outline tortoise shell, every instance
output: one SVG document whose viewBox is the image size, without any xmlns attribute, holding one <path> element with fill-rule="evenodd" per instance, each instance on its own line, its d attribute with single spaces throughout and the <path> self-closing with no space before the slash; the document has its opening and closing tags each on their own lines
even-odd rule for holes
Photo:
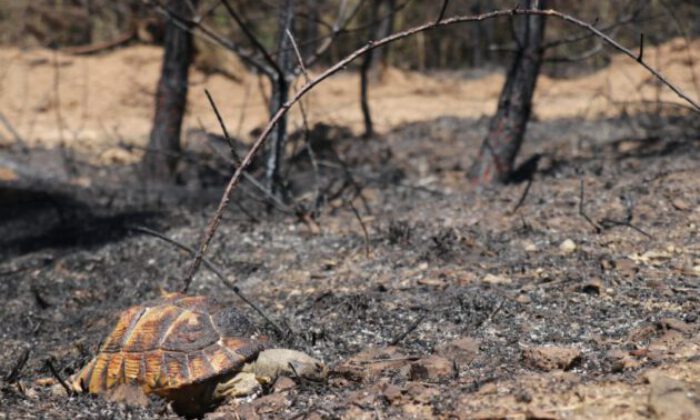
<svg viewBox="0 0 700 420">
<path fill-rule="evenodd" d="M 243 314 L 231 307 L 224 307 L 215 301 L 203 296 L 189 296 L 173 293 L 161 299 L 129 308 L 121 314 L 116 326 L 103 343 L 94 359 L 80 371 L 74 379 L 75 386 L 90 393 L 102 393 L 121 385 L 138 385 L 146 394 L 154 393 L 167 398 L 179 390 L 209 381 L 215 382 L 223 377 L 232 376 L 240 370 L 244 364 L 255 359 L 268 343 L 265 337 L 258 337 L 256 330 Z"/>
</svg>

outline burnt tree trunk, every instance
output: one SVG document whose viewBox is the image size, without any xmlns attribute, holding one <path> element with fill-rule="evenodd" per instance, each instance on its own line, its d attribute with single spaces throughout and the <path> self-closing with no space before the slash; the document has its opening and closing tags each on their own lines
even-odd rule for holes
<svg viewBox="0 0 700 420">
<path fill-rule="evenodd" d="M 369 50 L 363 57 L 360 69 L 360 102 L 364 125 L 364 129 L 363 138 L 369 138 L 374 135 L 374 131 L 369 104 L 369 83 L 378 81 L 387 64 L 387 55 L 384 46 L 380 48 Z M 367 35 L 369 40 L 374 40 L 383 38 L 389 35 L 393 32 L 395 8 L 395 0 L 374 0 L 371 5 Z M 382 5 L 386 6 L 382 9 Z"/>
<path fill-rule="evenodd" d="M 320 17 L 319 0 L 306 0 L 306 9 L 308 17 L 307 18 L 304 27 L 304 37 L 305 41 L 302 47 L 302 57 L 311 57 L 315 52 L 319 43 L 319 23 L 321 16 Z"/>
<path fill-rule="evenodd" d="M 157 87 L 155 115 L 147 150 L 143 160 L 144 173 L 148 182 L 163 183 L 173 183 L 175 179 L 175 171 L 180 152 L 180 138 L 181 126 L 186 105 L 188 86 L 188 71 L 193 57 L 193 43 L 191 33 L 171 20 L 167 21 L 164 45 L 164 55 L 160 79 Z M 192 11 L 185 1 L 178 0 L 169 0 L 168 5 L 169 10 L 178 15 L 188 19 L 192 17 Z"/>
<path fill-rule="evenodd" d="M 491 120 L 488 133 L 482 144 L 478 156 L 472 166 L 468 176 L 473 183 L 480 185 L 508 181 L 513 171 L 514 162 L 523 140 L 527 124 L 531 114 L 532 100 L 542 61 L 542 43 L 545 27 L 545 18 L 541 16 L 523 16 L 520 21 L 515 34 L 518 48 L 510 67 L 499 99 L 497 111 Z M 542 9 L 546 7 L 546 0 L 520 0 L 519 8 L 537 8 Z"/>
<path fill-rule="evenodd" d="M 277 44 L 278 55 L 276 61 L 281 74 L 277 74 L 272 83 L 272 94 L 270 98 L 269 111 L 272 117 L 284 104 L 288 99 L 290 84 L 288 78 L 293 77 L 293 71 L 295 66 L 293 46 L 287 32 L 293 32 L 294 18 L 294 0 L 283 0 L 279 2 Z M 286 115 L 280 119 L 271 135 L 272 136 L 268 152 L 266 171 L 268 187 L 274 195 L 284 191 L 282 175 L 282 165 L 287 135 L 287 119 Z"/>
<path fill-rule="evenodd" d="M 381 2 L 384 6 L 381 13 L 381 22 L 374 39 L 380 39 L 388 36 L 393 33 L 394 29 L 396 6 L 396 0 L 382 0 Z M 374 50 L 373 55 L 370 79 L 374 81 L 381 79 L 382 74 L 388 65 L 389 55 L 389 46 L 385 46 Z"/>
<path fill-rule="evenodd" d="M 364 125 L 364 129 L 363 138 L 371 138 L 374 134 L 368 95 L 369 72 L 372 65 L 374 50 L 370 49 L 364 56 L 360 68 L 360 102 Z M 378 19 L 379 9 L 381 2 L 380 0 L 376 0 L 372 2 L 370 17 L 370 24 L 368 27 L 368 38 L 371 43 L 378 34 L 380 23 Z"/>
</svg>

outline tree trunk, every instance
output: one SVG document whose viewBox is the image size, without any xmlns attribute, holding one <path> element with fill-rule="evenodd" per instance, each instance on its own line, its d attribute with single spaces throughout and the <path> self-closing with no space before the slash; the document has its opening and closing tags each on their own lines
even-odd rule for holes
<svg viewBox="0 0 700 420">
<path fill-rule="evenodd" d="M 384 6 L 381 13 L 383 18 L 375 35 L 375 39 L 380 39 L 388 36 L 393 33 L 394 27 L 396 4 L 396 0 L 384 0 L 380 1 Z M 389 62 L 389 46 L 385 46 L 374 50 L 370 75 L 370 80 L 375 81 L 380 80 L 384 71 L 388 66 Z"/>
<path fill-rule="evenodd" d="M 369 72 L 372 66 L 374 50 L 369 50 L 363 57 L 360 69 L 360 102 L 364 125 L 364 130 L 363 137 L 368 138 L 372 137 L 374 133 L 368 96 Z M 370 23 L 368 27 L 367 38 L 371 41 L 375 40 L 380 29 L 381 23 L 378 19 L 379 17 L 379 9 L 381 4 L 381 0 L 376 0 L 372 2 L 369 19 Z"/>
<path fill-rule="evenodd" d="M 472 182 L 479 185 L 508 181 L 513 170 L 514 162 L 521 145 L 531 113 L 532 99 L 542 61 L 542 43 L 545 27 L 545 18 L 541 16 L 525 16 L 520 18 L 517 36 L 518 49 L 508 72 L 506 80 L 500 96 L 496 113 L 491 120 L 489 130 L 478 155 L 470 170 L 469 177 Z M 519 6 L 525 8 L 537 8 L 542 9 L 546 7 L 546 0 L 521 0 Z"/>
<path fill-rule="evenodd" d="M 288 77 L 292 77 L 293 71 L 295 66 L 293 46 L 286 31 L 293 32 L 294 20 L 294 0 L 281 0 L 279 4 L 277 44 L 277 64 L 283 74 L 277 76 L 272 82 L 272 92 L 269 109 L 270 115 L 274 115 L 288 99 L 289 89 L 289 82 Z M 266 175 L 269 190 L 274 194 L 283 192 L 284 187 L 281 175 L 283 158 L 287 136 L 287 116 L 285 115 L 279 121 L 273 132 L 268 152 Z"/>
<path fill-rule="evenodd" d="M 302 57 L 311 57 L 315 52 L 319 43 L 319 34 L 320 6 L 318 0 L 306 0 L 307 18 L 304 27 L 304 40 L 302 48 Z"/>
<path fill-rule="evenodd" d="M 163 61 L 160 79 L 157 87 L 155 115 L 147 151 L 143 159 L 145 177 L 147 181 L 158 183 L 173 183 L 175 179 L 175 171 L 180 152 L 180 138 L 181 126 L 186 105 L 188 86 L 188 72 L 193 53 L 193 47 L 192 36 L 190 32 L 181 28 L 172 19 L 167 22 L 166 30 Z M 168 7 L 173 13 L 186 18 L 191 18 L 192 12 L 186 2 L 179 0 L 169 0 Z"/>
<path fill-rule="evenodd" d="M 476 25 L 472 25 L 473 29 L 473 33 L 472 35 L 473 39 L 472 48 L 472 66 L 477 69 L 481 68 L 483 64 L 483 33 L 484 29 L 482 24 L 478 24 Z M 477 15 L 481 13 L 481 2 L 477 1 L 470 10 L 472 14 Z"/>
</svg>

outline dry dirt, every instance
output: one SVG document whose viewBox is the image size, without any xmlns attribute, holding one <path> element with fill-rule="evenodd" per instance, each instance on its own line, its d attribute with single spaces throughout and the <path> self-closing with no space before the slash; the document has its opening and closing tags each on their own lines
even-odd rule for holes
<svg viewBox="0 0 700 420">
<path fill-rule="evenodd" d="M 160 67 L 162 49 L 150 46 L 135 46 L 96 56 L 74 56 L 43 50 L 23 51 L 11 48 L 0 48 L 0 110 L 28 143 L 45 146 L 66 145 L 107 163 L 137 160 L 141 153 L 126 153 L 116 145 L 121 141 L 143 146 L 148 136 L 154 110 L 153 100 Z M 428 76 L 389 68 L 370 91 L 371 106 L 377 130 L 385 133 L 397 125 L 449 116 L 472 118 L 490 115 L 494 111 L 503 80 L 502 74 L 448 74 Z M 589 119 L 616 115 L 622 102 L 658 99 L 677 103 L 681 100 L 667 89 L 660 89 L 647 72 L 627 57 L 613 55 L 610 66 L 592 74 L 572 79 L 556 80 L 543 76 L 539 79 L 534 112 L 537 118 L 544 120 L 579 117 Z M 269 96 L 266 82 L 247 72 L 231 57 L 222 53 L 210 53 L 202 65 L 192 70 L 188 111 L 184 129 L 205 127 L 208 131 L 219 132 L 218 124 L 204 94 L 205 88 L 212 92 L 231 131 L 246 142 L 249 132 L 268 120 L 264 97 Z M 348 126 L 357 133 L 363 128 L 358 98 L 359 82 L 355 73 L 344 72 L 337 75 L 313 91 L 306 99 L 310 122 Z M 683 39 L 677 39 L 658 47 L 646 47 L 644 58 L 696 98 L 700 93 L 700 86 L 694 83 L 689 63 L 695 64 L 695 80 L 700 79 L 700 41 L 696 40 L 687 48 Z M 236 81 L 200 68 L 226 69 L 239 77 Z M 14 137 L 0 124 L 0 142 L 8 142 Z M 300 128 L 302 123 L 300 114 L 293 109 L 293 127 Z"/>
<path fill-rule="evenodd" d="M 285 383 L 253 402 L 226 403 L 207 415 L 211 418 L 550 418 L 700 418 L 700 127 L 695 116 L 676 112 L 622 113 L 605 100 L 591 101 L 618 71 L 636 88 L 614 85 L 615 100 L 634 100 L 647 91 L 638 84 L 647 77 L 616 59 L 609 69 L 577 80 L 543 81 L 521 158 L 544 155 L 522 205 L 516 206 L 528 185 L 524 183 L 476 192 L 465 181 L 465 173 L 487 129 L 487 115 L 497 93 L 500 75 L 479 80 L 427 77 L 390 70 L 388 85 L 375 89 L 377 118 L 385 127 L 380 137 L 364 141 L 356 137 L 355 77 L 339 76 L 313 99 L 314 121 L 349 125 L 351 131 L 332 126 L 314 133 L 321 170 L 321 189 L 330 195 L 318 215 L 319 229 L 281 211 L 265 212 L 259 198 L 238 192 L 207 255 L 237 281 L 239 288 L 294 333 L 277 341 L 323 358 L 332 368 L 328 384 Z M 45 361 L 49 358 L 65 378 L 89 360 L 120 310 L 179 287 L 190 257 L 167 243 L 129 229 L 133 225 L 147 225 L 192 246 L 212 214 L 212 198 L 193 190 L 194 201 L 147 203 L 129 196 L 140 182 L 129 154 L 116 165 L 88 165 L 116 146 L 117 133 L 135 144 L 144 144 L 159 54 L 153 49 L 137 47 L 94 58 L 59 57 L 61 115 L 65 141 L 73 150 L 77 174 L 61 164 L 62 152 L 43 148 L 57 143 L 55 102 L 51 89 L 53 55 L 45 52 L 2 52 L 15 58 L 3 70 L 2 111 L 34 148 L 28 157 L 15 147 L 3 147 L 2 154 L 81 181 L 74 185 L 121 185 L 121 189 L 98 190 L 15 199 L 22 206 L 0 209 L 0 373 L 0 416 L 7 418 L 175 418 L 167 405 L 157 399 L 140 408 L 85 395 L 67 397 L 55 392 Z M 211 295 L 237 306 L 274 338 L 275 333 L 212 274 L 201 270 L 191 292 Z M 208 81 L 234 128 L 244 88 L 213 75 Z M 293 158 L 289 176 L 296 196 L 313 196 L 316 183 L 306 154 Z M 195 83 L 188 124 L 214 124 Z M 249 113 L 243 120 L 242 133 L 258 124 L 265 116 L 252 86 Z M 38 93 L 23 95 L 13 83 L 23 78 Z M 483 94 L 471 110 L 459 96 L 472 97 Z M 223 176 L 210 179 L 213 191 L 219 191 Z M 13 369 L 27 350 L 29 358 L 21 370 Z M 90 89 L 82 88 L 80 73 L 90 78 Z M 344 200 L 351 197 L 362 224 Z M 688 81 L 680 69 L 673 70 L 683 84 Z M 201 175 L 194 163 L 182 169 Z"/>
</svg>

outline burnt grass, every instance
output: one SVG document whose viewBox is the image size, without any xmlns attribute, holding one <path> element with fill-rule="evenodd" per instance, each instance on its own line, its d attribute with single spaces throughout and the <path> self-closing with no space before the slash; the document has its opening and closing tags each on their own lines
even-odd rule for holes
<svg viewBox="0 0 700 420">
<path fill-rule="evenodd" d="M 487 127 L 487 120 L 444 119 L 398 127 L 380 139 L 361 140 L 340 129 L 324 129 L 314 145 L 321 163 L 321 185 L 326 194 L 318 218 L 320 234 L 291 214 L 265 211 L 259 200 L 238 192 L 231 210 L 227 214 L 207 255 L 235 280 L 242 291 L 293 332 L 277 342 L 308 351 L 336 368 L 358 353 L 394 343 L 410 362 L 459 337 L 478 339 L 478 354 L 448 377 L 421 381 L 425 387 L 440 391 L 418 400 L 371 397 L 390 383 L 405 388 L 410 381 L 405 369 L 389 369 L 364 382 L 333 375 L 328 385 L 301 383 L 280 401 L 247 404 L 265 418 L 420 417 L 510 412 L 506 403 L 483 397 L 485 387 L 495 383 L 502 397 L 513 395 L 512 413 L 540 403 L 538 396 L 562 394 L 581 384 L 619 383 L 637 387 L 647 369 L 697 362 L 697 358 L 678 358 L 673 352 L 645 353 L 668 329 L 668 319 L 678 320 L 682 334 L 675 346 L 698 341 L 698 267 L 700 263 L 700 130 L 692 116 L 640 115 L 593 121 L 575 120 L 531 122 L 521 160 L 541 154 L 528 194 L 516 210 L 527 182 L 476 191 L 465 182 L 465 174 Z M 186 253 L 154 237 L 128 230 L 133 223 L 149 226 L 194 247 L 214 208 L 211 198 L 166 205 L 103 206 L 101 212 L 80 205 L 57 218 L 55 208 L 17 211 L 4 219 L 0 271 L 0 332 L 2 336 L 0 414 L 10 418 L 176 418 L 164 403 L 155 400 L 143 409 L 85 395 L 61 396 L 41 381 L 52 377 L 45 364 L 48 358 L 66 378 L 88 361 L 122 309 L 179 288 L 190 259 Z M 524 362 L 522 349 L 546 345 L 579 349 L 581 355 L 566 373 L 540 371 Z M 240 308 L 273 338 L 275 333 L 212 274 L 202 268 L 190 292 L 214 296 Z M 294 194 L 313 194 L 314 177 L 307 156 L 298 153 L 290 177 Z M 26 350 L 29 360 L 10 382 L 8 376 Z M 633 364 L 621 368 L 616 353 L 633 354 Z M 346 199 L 351 198 L 368 232 L 367 238 Z M 210 415 L 230 414 L 235 408 L 225 403 Z M 519 379 L 534 375 L 542 379 L 536 388 Z M 581 184 L 584 188 L 584 212 L 597 227 L 580 215 Z M 559 246 L 569 238 L 577 247 L 569 253 Z M 127 180 L 129 172 L 118 168 L 112 171 Z"/>
</svg>

